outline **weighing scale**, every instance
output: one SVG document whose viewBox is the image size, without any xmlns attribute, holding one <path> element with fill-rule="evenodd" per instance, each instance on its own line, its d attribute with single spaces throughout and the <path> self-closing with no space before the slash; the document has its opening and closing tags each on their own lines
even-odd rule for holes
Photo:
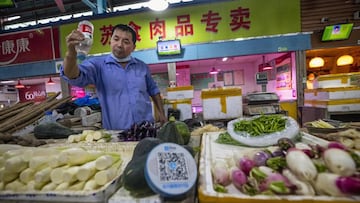
<svg viewBox="0 0 360 203">
<path fill-rule="evenodd" d="M 244 114 L 245 115 L 251 116 L 263 114 L 276 114 L 281 113 L 280 109 L 279 98 L 277 94 L 270 92 L 260 92 L 256 93 L 248 93 L 244 98 L 243 106 Z"/>
</svg>

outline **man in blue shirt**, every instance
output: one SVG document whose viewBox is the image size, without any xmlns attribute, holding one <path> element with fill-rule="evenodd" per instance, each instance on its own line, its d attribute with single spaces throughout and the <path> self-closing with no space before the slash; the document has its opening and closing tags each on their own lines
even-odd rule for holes
<svg viewBox="0 0 360 203">
<path fill-rule="evenodd" d="M 125 130 L 130 128 L 133 124 L 145 121 L 154 121 L 154 117 L 152 111 L 151 97 L 154 104 L 158 111 L 159 121 L 163 124 L 166 120 L 159 88 L 156 83 L 152 78 L 149 68 L 144 62 L 130 55 L 136 47 L 136 33 L 129 25 L 119 24 L 113 28 L 110 44 L 111 50 L 111 54 L 98 57 L 94 57 L 84 61 L 80 64 L 77 64 L 77 53 L 75 47 L 84 39 L 84 35 L 78 30 L 74 30 L 66 37 L 67 51 L 64 60 L 63 66 L 60 71 L 61 77 L 70 84 L 74 86 L 83 87 L 93 83 L 96 87 L 96 91 L 101 107 L 103 128 L 109 130 Z"/>
</svg>

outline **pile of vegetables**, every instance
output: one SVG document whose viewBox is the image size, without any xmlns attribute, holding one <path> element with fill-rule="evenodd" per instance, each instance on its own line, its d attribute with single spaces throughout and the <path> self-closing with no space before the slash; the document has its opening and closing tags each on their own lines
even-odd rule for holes
<svg viewBox="0 0 360 203">
<path fill-rule="evenodd" d="M 242 131 L 246 132 L 250 134 L 250 136 L 258 136 L 264 134 L 268 134 L 281 131 L 285 129 L 286 119 L 281 115 L 262 115 L 250 120 L 241 120 L 237 122 L 234 123 L 234 131 L 239 132 L 237 131 Z"/>
<path fill-rule="evenodd" d="M 104 130 L 83 130 L 82 133 L 69 135 L 66 142 L 71 143 L 92 142 L 110 142 L 112 138 L 111 134 L 107 132 Z"/>
<path fill-rule="evenodd" d="M 119 133 L 118 138 L 122 141 L 138 141 L 143 139 L 147 137 L 156 137 L 158 128 L 157 128 L 155 123 L 148 121 L 144 121 L 139 124 L 136 123 L 131 126 L 130 129 L 127 129 Z"/>
<path fill-rule="evenodd" d="M 315 144 L 294 143 L 289 139 L 283 138 L 278 140 L 277 146 L 254 149 L 247 151 L 243 154 L 235 152 L 233 160 L 229 161 L 221 160 L 216 160 L 211 168 L 214 189 L 219 192 L 227 192 L 227 186 L 232 185 L 236 187 L 240 192 L 249 195 L 257 195 L 261 194 L 270 195 L 306 195 L 313 196 L 318 195 L 343 196 L 360 195 L 360 156 L 355 152 L 350 150 L 343 145 L 337 142 L 330 142 L 326 147 Z"/>
<path fill-rule="evenodd" d="M 257 147 L 264 147 L 274 145 L 278 139 L 285 137 L 285 138 L 294 139 L 299 134 L 300 130 L 299 126 L 296 120 L 288 116 L 280 115 L 276 114 L 276 115 L 267 114 L 265 115 L 261 115 L 249 117 L 244 117 L 233 120 L 227 123 L 227 131 L 233 139 L 248 146 Z"/>
<path fill-rule="evenodd" d="M 0 157 L 0 190 L 13 191 L 88 191 L 98 189 L 110 182 L 119 174 L 119 169 L 122 164 L 122 160 L 120 154 L 94 150 L 87 150 L 81 147 L 59 148 L 51 147 L 47 148 L 25 147 L 21 147 L 8 150 L 4 150 Z"/>
</svg>

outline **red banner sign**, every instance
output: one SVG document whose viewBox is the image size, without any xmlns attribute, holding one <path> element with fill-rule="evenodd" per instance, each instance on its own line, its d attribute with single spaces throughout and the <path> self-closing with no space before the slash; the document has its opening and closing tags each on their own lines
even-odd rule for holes
<svg viewBox="0 0 360 203">
<path fill-rule="evenodd" d="M 18 89 L 19 94 L 19 98 L 20 102 L 26 102 L 30 101 L 37 102 L 41 102 L 45 100 L 46 100 L 46 89 L 45 84 L 39 84 L 35 85 L 25 85 L 25 88 L 22 88 Z"/>
<path fill-rule="evenodd" d="M 54 60 L 55 58 L 59 58 L 59 47 L 58 43 L 53 43 L 59 41 L 59 35 L 58 28 L 42 28 L 40 29 L 36 29 L 4 34 L 0 35 L 0 66 L 15 64 L 41 61 L 50 60 Z"/>
</svg>

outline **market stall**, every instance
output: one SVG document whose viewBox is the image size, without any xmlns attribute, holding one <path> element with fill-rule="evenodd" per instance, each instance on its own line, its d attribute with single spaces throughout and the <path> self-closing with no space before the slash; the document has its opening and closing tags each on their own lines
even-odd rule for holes
<svg viewBox="0 0 360 203">
<path fill-rule="evenodd" d="M 221 129 L 209 123 L 190 130 L 182 121 L 171 120 L 164 125 L 156 129 L 156 134 L 151 134 L 154 126 L 142 125 L 128 131 L 107 131 L 103 129 L 83 129 L 60 139 L 41 139 L 44 143 L 38 146 L 27 147 L 16 144 L 0 144 L 1 153 L 0 160 L 0 202 L 110 202 L 243 202 L 251 201 L 260 202 L 288 202 L 296 200 L 302 202 L 360 202 L 358 173 L 360 153 L 357 148 L 360 138 L 359 127 L 353 124 L 338 122 L 334 124 L 326 120 L 310 122 L 305 130 L 292 118 L 282 114 L 260 114 L 243 116 L 228 120 L 226 127 Z M 348 145 L 349 141 L 343 142 L 334 138 L 331 133 L 338 133 L 337 136 L 352 137 L 353 145 Z M 231 97 L 238 97 L 238 91 L 232 91 Z M 271 182 L 267 177 L 273 177 L 276 182 Z"/>
</svg>

